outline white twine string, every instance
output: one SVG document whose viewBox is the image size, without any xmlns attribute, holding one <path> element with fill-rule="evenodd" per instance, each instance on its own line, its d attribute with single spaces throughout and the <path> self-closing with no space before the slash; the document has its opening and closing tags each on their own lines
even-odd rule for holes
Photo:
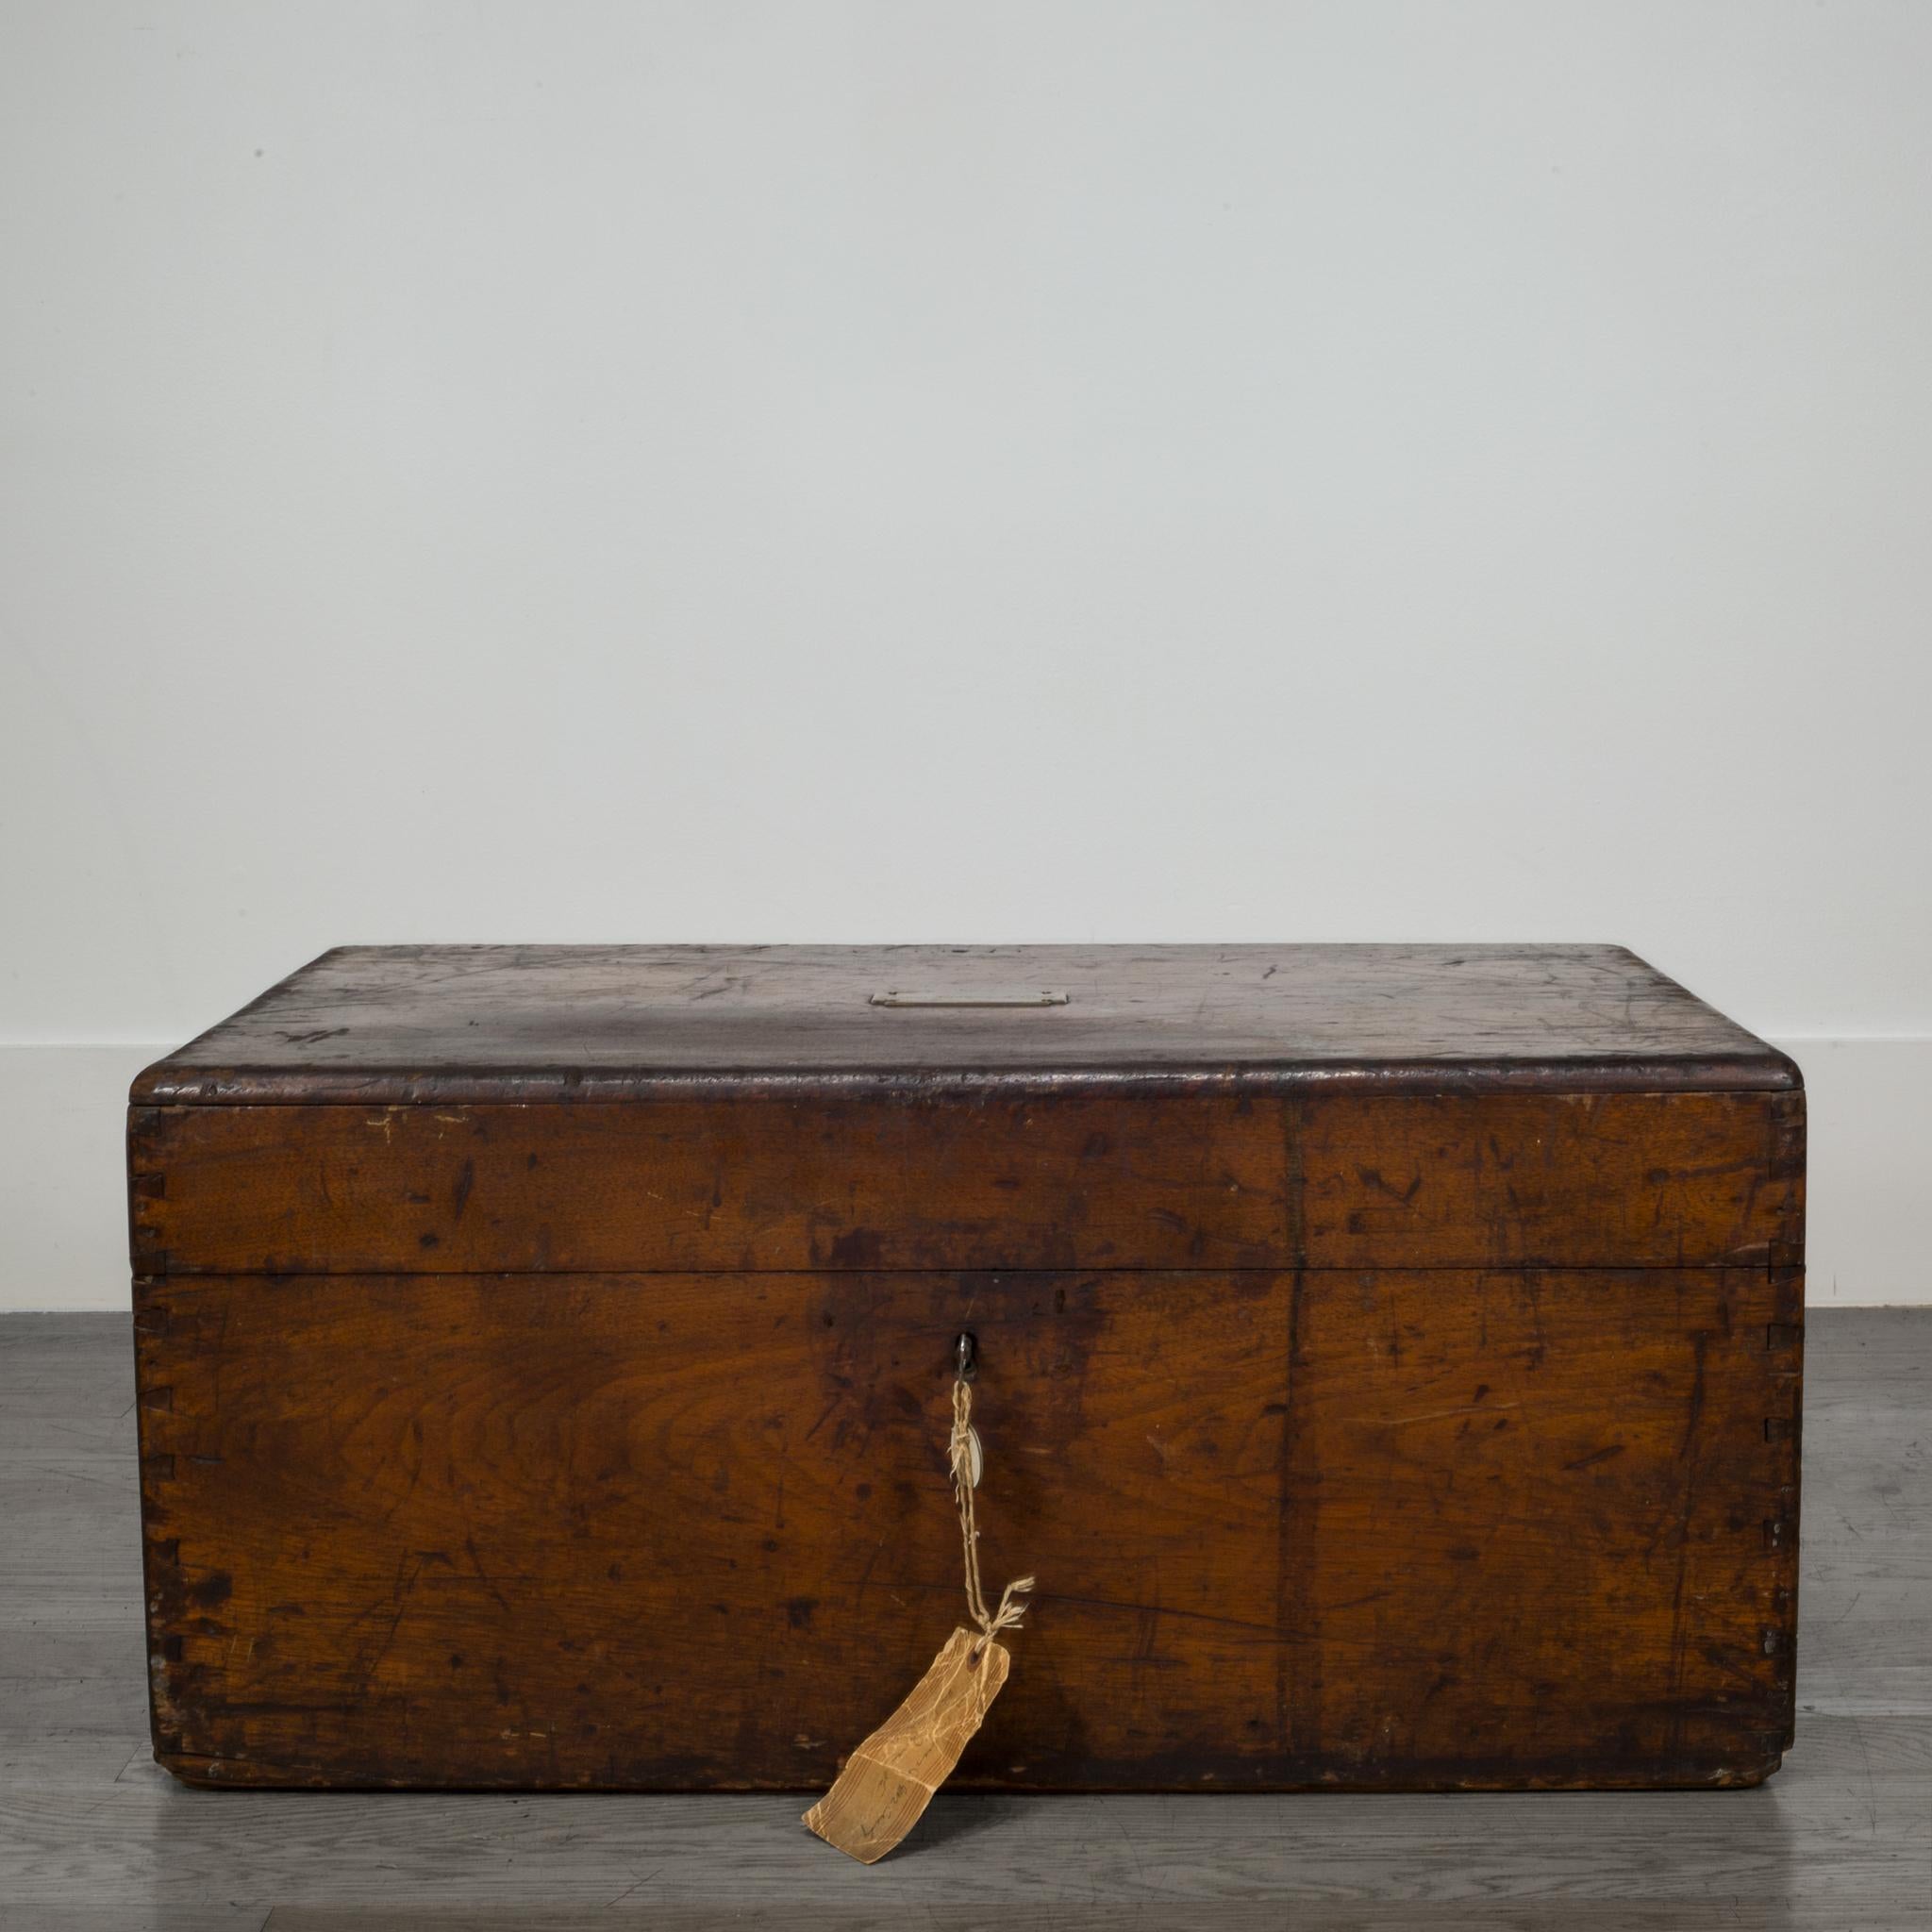
<svg viewBox="0 0 1932 1932">
<path fill-rule="evenodd" d="M 971 1653 L 976 1660 L 986 1643 L 1001 1630 L 1021 1625 L 1027 1606 L 1016 1599 L 1035 1589 L 1036 1579 L 1029 1575 L 1008 1584 L 996 1611 L 989 1613 L 982 1591 L 977 1547 L 971 1428 L 971 1391 L 964 1378 L 957 1378 L 954 1386 L 953 1423 L 949 1449 L 949 1459 L 961 1524 L 966 1592 L 971 1615 L 983 1635 Z"/>
</svg>

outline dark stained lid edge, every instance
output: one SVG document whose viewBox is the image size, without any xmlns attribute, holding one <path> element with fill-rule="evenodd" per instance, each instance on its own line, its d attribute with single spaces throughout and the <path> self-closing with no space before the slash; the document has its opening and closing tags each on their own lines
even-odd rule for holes
<svg viewBox="0 0 1932 1932">
<path fill-rule="evenodd" d="M 1767 1045 L 1761 1053 L 1680 1058 L 1657 1056 L 1590 1059 L 1450 1059 L 1261 1063 L 1141 1068 L 841 1068 L 674 1070 L 390 1067 L 186 1067 L 164 1058 L 136 1077 L 129 1093 L 131 1105 L 463 1105 L 625 1104 L 655 1099 L 872 1097 L 900 1099 L 967 1094 L 1146 1093 L 1222 1092 L 1251 1095 L 1463 1093 L 1507 1091 L 1567 1092 L 1802 1091 L 1803 1074 L 1790 1057 Z"/>
</svg>

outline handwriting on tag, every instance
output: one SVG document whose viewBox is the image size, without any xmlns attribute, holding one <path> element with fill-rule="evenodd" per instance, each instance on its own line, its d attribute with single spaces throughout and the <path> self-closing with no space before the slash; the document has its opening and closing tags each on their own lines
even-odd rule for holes
<svg viewBox="0 0 1932 1932">
<path fill-rule="evenodd" d="M 982 1723 L 1009 1672 L 1009 1652 L 991 1638 L 958 1627 L 921 1680 L 892 1715 L 854 1751 L 827 1795 L 804 1815 L 804 1823 L 822 1839 L 864 1864 L 874 1863 L 894 1848 L 912 1828 Z"/>
</svg>

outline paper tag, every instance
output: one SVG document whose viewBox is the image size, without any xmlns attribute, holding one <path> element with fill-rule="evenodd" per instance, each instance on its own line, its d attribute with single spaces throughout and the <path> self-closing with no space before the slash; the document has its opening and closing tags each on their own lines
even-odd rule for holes
<svg viewBox="0 0 1932 1932">
<path fill-rule="evenodd" d="M 820 1838 L 864 1864 L 874 1863 L 898 1845 L 914 1825 L 976 1731 L 1009 1673 L 1009 1654 L 999 1642 L 958 1627 L 926 1673 L 893 1714 L 854 1751 L 829 1791 L 802 1820 Z"/>
</svg>

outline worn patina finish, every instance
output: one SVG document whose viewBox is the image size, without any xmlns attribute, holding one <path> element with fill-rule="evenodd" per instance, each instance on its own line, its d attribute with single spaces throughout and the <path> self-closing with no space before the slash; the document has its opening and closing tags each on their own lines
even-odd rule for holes
<svg viewBox="0 0 1932 1932">
<path fill-rule="evenodd" d="M 978 1337 L 978 1420 L 1001 1475 L 986 1565 L 1040 1576 L 1020 1667 L 961 1763 L 958 1783 L 1036 1788 L 1480 1787 L 1753 1783 L 1790 1738 L 1802 1336 L 1803 1091 L 1792 1064 L 1620 948 L 1548 946 L 1204 948 L 351 948 L 330 954 L 136 1081 L 129 1141 L 155 1733 L 161 1762 L 195 1781 L 253 1784 L 819 1789 L 958 1617 L 958 1547 L 942 1445 L 957 1335 Z"/>
</svg>

